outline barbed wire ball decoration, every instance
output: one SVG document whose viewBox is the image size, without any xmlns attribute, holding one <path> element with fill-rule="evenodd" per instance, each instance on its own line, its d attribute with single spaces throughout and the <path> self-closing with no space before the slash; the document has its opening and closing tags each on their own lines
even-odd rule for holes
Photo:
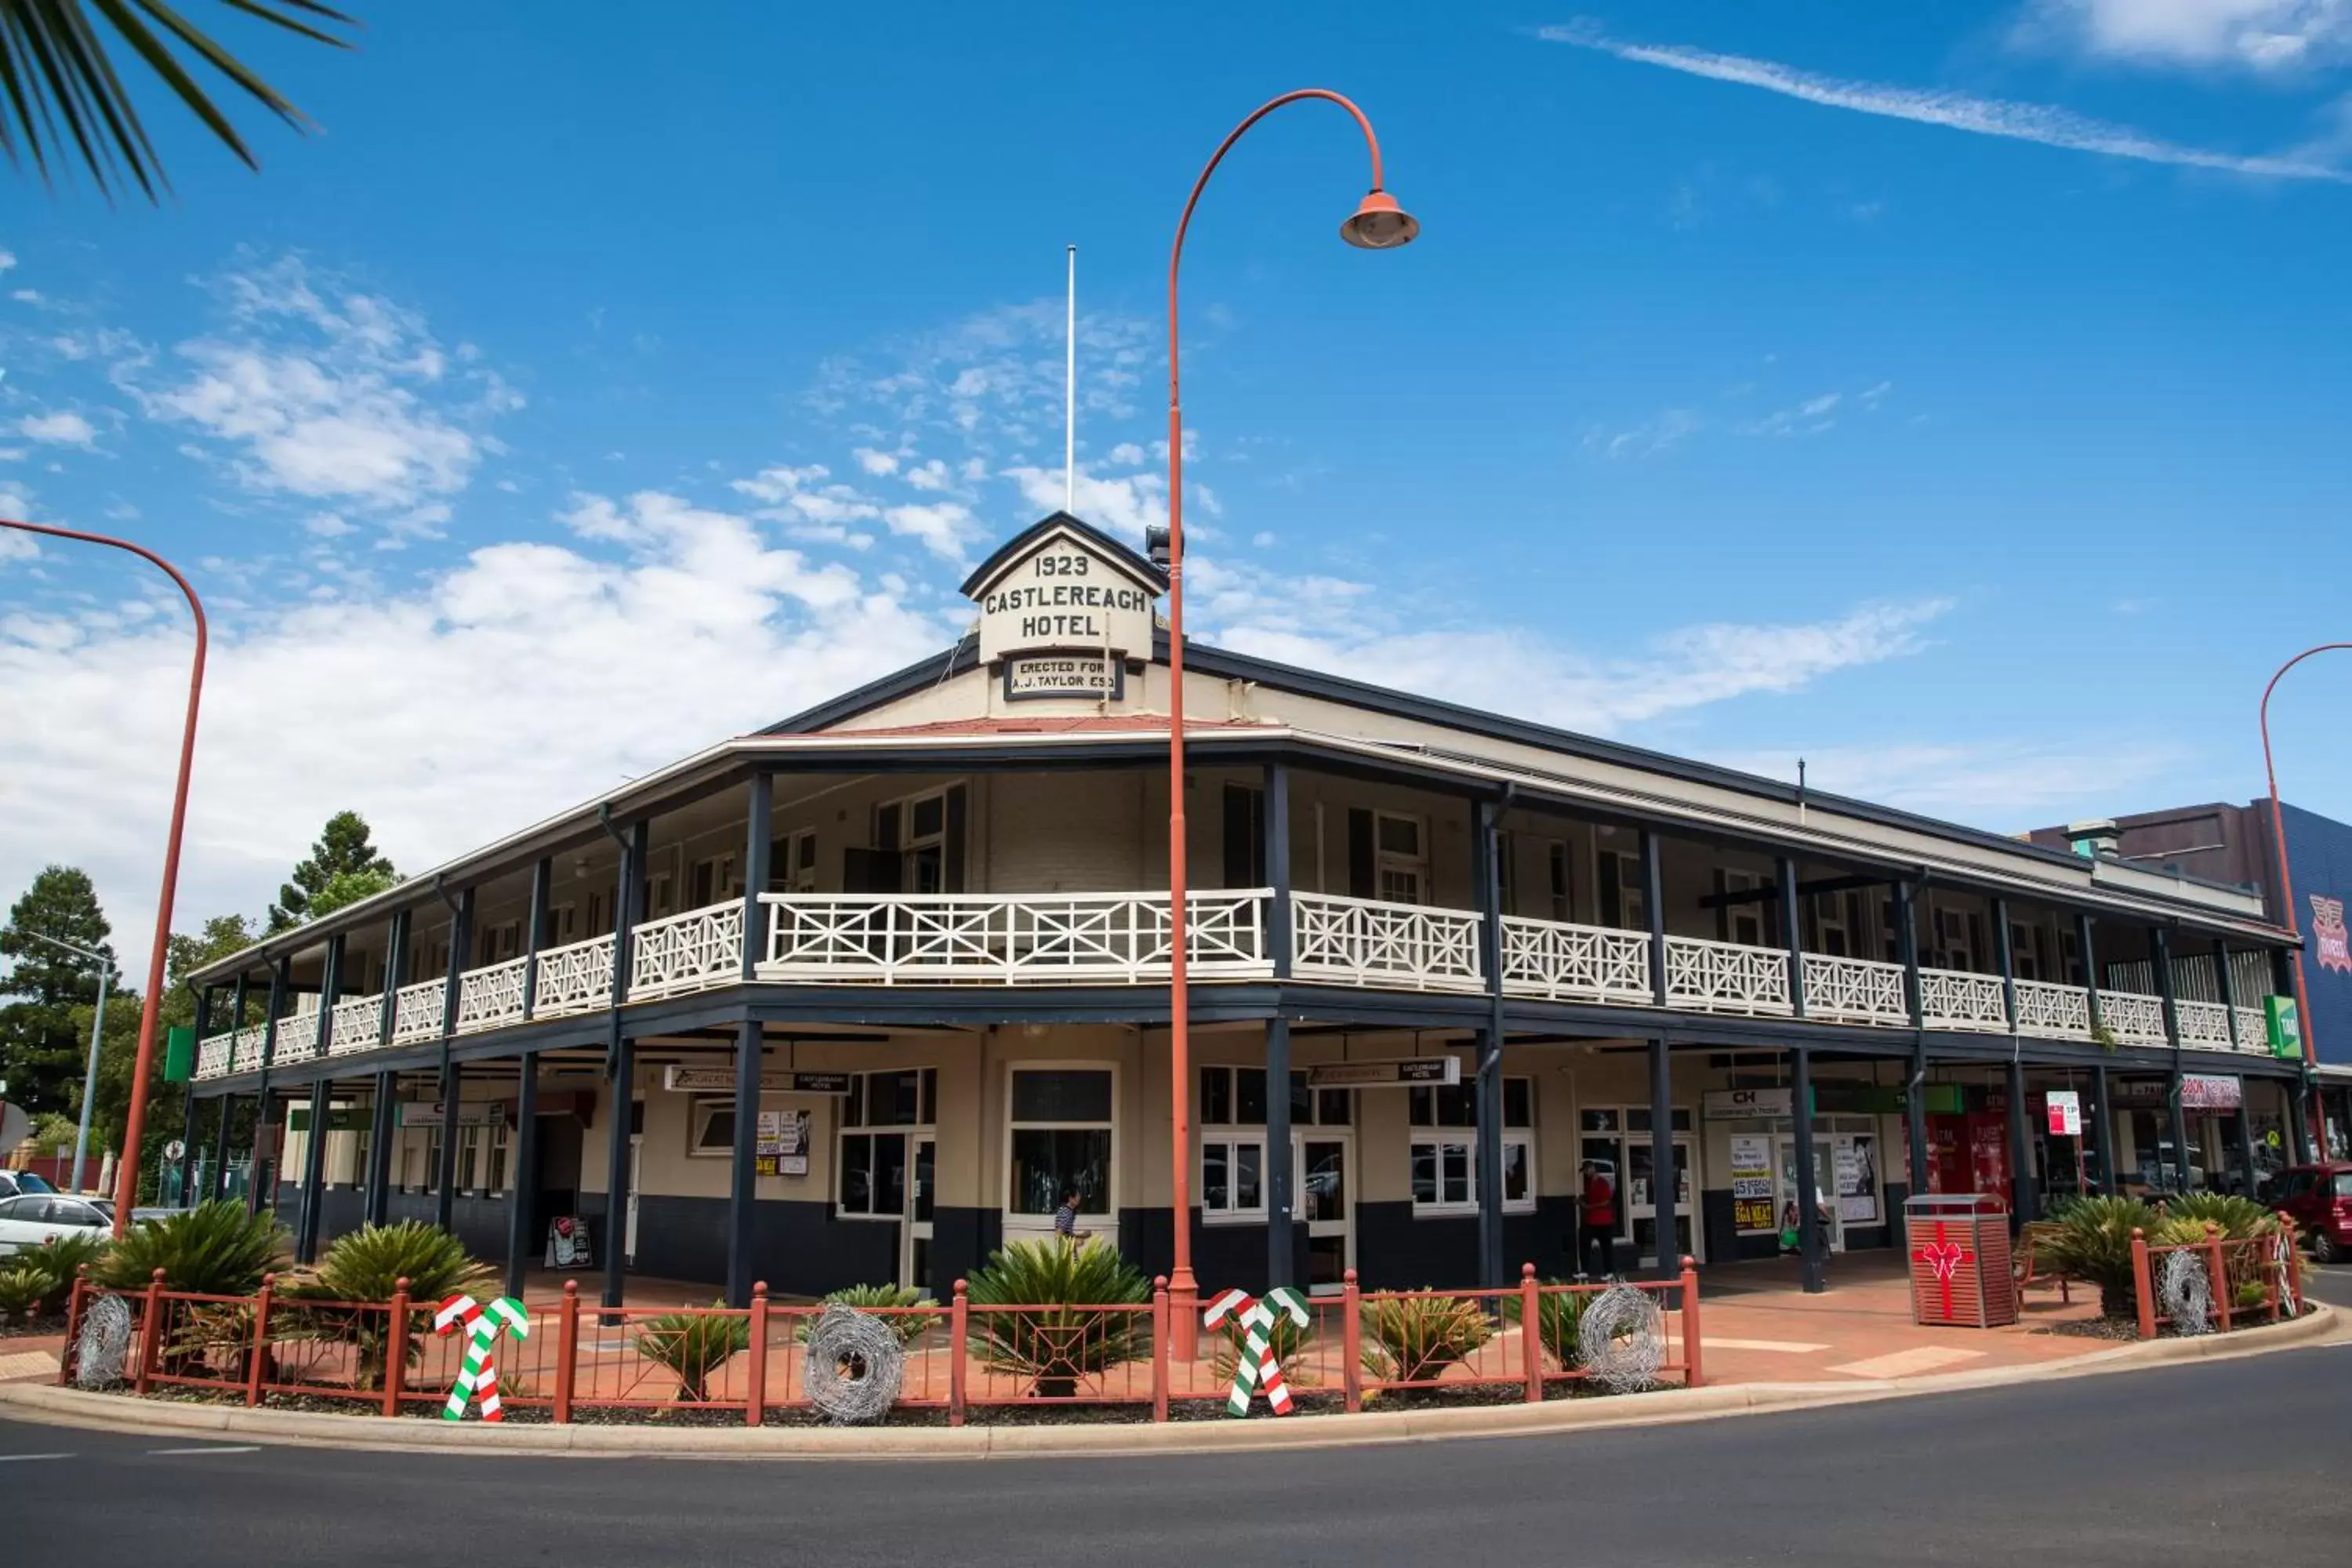
<svg viewBox="0 0 2352 1568">
<path fill-rule="evenodd" d="M 2159 1272 L 2158 1293 L 2159 1306 L 2177 1334 L 2201 1335 L 2211 1330 L 2212 1297 L 2205 1258 L 2194 1249 L 2168 1253 Z"/>
<path fill-rule="evenodd" d="M 828 1306 L 810 1333 L 805 1347 L 804 1384 L 812 1405 L 836 1424 L 868 1424 L 881 1420 L 896 1401 L 902 1384 L 905 1355 L 896 1331 L 882 1320 L 835 1302 Z"/>
<path fill-rule="evenodd" d="M 2294 1291 L 2294 1239 L 2283 1226 L 2273 1236 L 2273 1257 L 2276 1291 L 2282 1316 L 2290 1319 L 2299 1316 L 2301 1309 Z"/>
<path fill-rule="evenodd" d="M 109 1295 L 94 1300 L 84 1314 L 76 1339 L 75 1382 L 80 1388 L 96 1390 L 110 1387 L 122 1381 L 132 1330 L 131 1313 L 121 1297 Z"/>
<path fill-rule="evenodd" d="M 1632 1393 L 1654 1386 L 1664 1361 L 1664 1321 L 1663 1312 L 1652 1294 L 1620 1282 L 1592 1297 L 1581 1316 L 1578 1338 L 1580 1360 L 1592 1380 L 1613 1393 Z"/>
</svg>

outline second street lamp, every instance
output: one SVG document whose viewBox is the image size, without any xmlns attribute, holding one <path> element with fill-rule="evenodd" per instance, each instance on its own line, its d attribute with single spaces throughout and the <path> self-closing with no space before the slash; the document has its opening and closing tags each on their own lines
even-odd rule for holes
<svg viewBox="0 0 2352 1568">
<path fill-rule="evenodd" d="M 34 931 L 24 931 L 24 935 L 86 959 L 99 965 L 99 982 L 73 1158 L 69 1190 L 77 1194 L 81 1194 L 102 1038 L 103 1021 L 109 987 L 119 973 L 117 966 L 102 952 Z"/>
<path fill-rule="evenodd" d="M 1312 89 L 1283 93 L 1249 114 L 1220 144 L 1194 183 L 1176 230 L 1168 273 L 1169 351 L 1168 521 L 1164 547 L 1170 595 L 1170 820 L 1169 854 L 1171 989 L 1171 1101 L 1173 1262 L 1169 1279 L 1170 1307 L 1179 1355 L 1191 1356 L 1197 1342 L 1199 1293 L 1191 1261 L 1190 1206 L 1191 1166 L 1186 827 L 1184 802 L 1184 695 L 1182 425 L 1179 375 L 1178 279 L 1184 242 L 1194 210 L 1211 176 L 1238 140 L 1265 116 L 1291 103 L 1318 99 L 1335 104 L 1352 117 L 1364 137 L 1370 161 L 1370 190 L 1339 228 L 1342 239 L 1358 248 L 1384 249 L 1403 246 L 1418 236 L 1419 225 L 1384 189 L 1380 147 L 1370 121 L 1352 100 L 1329 89 Z M 1267 1092 L 1287 1094 L 1288 1086 L 1269 1084 Z M 1287 1160 L 1289 1151 L 1269 1151 L 1270 1159 Z"/>
</svg>

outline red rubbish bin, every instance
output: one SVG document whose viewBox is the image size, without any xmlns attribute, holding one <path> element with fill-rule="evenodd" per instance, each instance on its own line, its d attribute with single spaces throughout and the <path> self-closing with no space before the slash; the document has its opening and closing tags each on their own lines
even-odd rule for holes
<svg viewBox="0 0 2352 1568">
<path fill-rule="evenodd" d="M 2012 1270 L 2008 1212 L 1997 1198 L 1980 1194 L 1916 1195 L 1906 1199 L 1905 1211 L 1915 1322 L 1921 1325 L 1992 1327 L 2015 1323 L 2020 1311 Z"/>
</svg>

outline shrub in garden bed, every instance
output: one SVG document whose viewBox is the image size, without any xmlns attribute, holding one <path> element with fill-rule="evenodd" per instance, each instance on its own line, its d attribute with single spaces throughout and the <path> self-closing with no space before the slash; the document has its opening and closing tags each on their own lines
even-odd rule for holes
<svg viewBox="0 0 2352 1568">
<path fill-rule="evenodd" d="M 407 1280 L 410 1300 L 428 1315 L 451 1294 L 486 1291 L 497 1278 L 488 1266 L 470 1256 L 456 1236 L 429 1223 L 410 1221 L 383 1226 L 365 1226 L 334 1240 L 314 1271 L 293 1281 L 279 1296 L 288 1315 L 285 1337 L 351 1343 L 354 1348 L 353 1387 L 382 1388 L 390 1329 L 389 1311 L 342 1310 L 313 1303 L 389 1303 L 402 1279 Z M 413 1318 L 404 1353 L 407 1363 L 420 1359 L 423 1344 Z"/>
<path fill-rule="evenodd" d="M 722 1312 L 679 1311 L 647 1320 L 639 1326 L 635 1343 L 639 1353 L 670 1370 L 679 1382 L 678 1402 L 698 1403 L 707 1400 L 709 1381 L 750 1343 L 749 1316 Z"/>
<path fill-rule="evenodd" d="M 1414 1295 L 1363 1301 L 1360 1313 L 1364 1371 L 1381 1381 L 1410 1383 L 1433 1381 L 1479 1350 L 1493 1337 L 1493 1327 L 1478 1304 L 1470 1299 L 1443 1295 Z"/>
<path fill-rule="evenodd" d="M 265 1274 L 284 1269 L 289 1262 L 288 1237 L 268 1212 L 248 1215 L 241 1204 L 219 1200 L 136 1225 L 108 1250 L 102 1263 L 92 1271 L 101 1285 L 124 1292 L 146 1289 L 156 1268 L 163 1269 L 164 1289 L 174 1291 L 239 1296 L 256 1293 Z"/>
<path fill-rule="evenodd" d="M 923 1293 L 917 1289 L 888 1284 L 860 1284 L 829 1293 L 822 1299 L 824 1303 L 838 1304 L 856 1310 L 918 1308 L 923 1304 Z M 907 1311 L 894 1311 L 878 1319 L 894 1331 L 902 1348 L 910 1345 L 934 1325 L 945 1320 L 943 1310 Z M 814 1329 L 814 1318 L 803 1320 L 795 1337 L 804 1343 Z"/>
<path fill-rule="evenodd" d="M 2118 1197 L 2085 1197 L 2068 1202 L 2053 1215 L 2055 1228 L 2042 1245 L 2042 1254 L 2054 1268 L 2098 1288 L 2102 1313 L 2108 1317 L 2135 1318 L 2137 1310 L 2131 1238 L 2135 1228 L 2152 1237 L 2162 1220 L 2157 1211 L 2137 1199 Z"/>
<path fill-rule="evenodd" d="M 973 1311 L 970 1333 L 982 1360 L 992 1367 L 1026 1373 L 1039 1397 L 1071 1397 L 1078 1380 L 1150 1354 L 1150 1321 L 1148 1313 L 1087 1310 L 1092 1307 L 1149 1304 L 1151 1283 L 1116 1250 L 1093 1238 L 1074 1246 L 1057 1238 L 1012 1243 L 998 1250 L 969 1281 L 968 1299 L 972 1307 L 1021 1306 L 1034 1309 L 1026 1312 Z"/>
<path fill-rule="evenodd" d="M 1573 1371 L 1580 1363 L 1581 1355 L 1580 1335 L 1584 1313 L 1592 1298 L 1591 1294 L 1564 1290 L 1549 1290 L 1538 1295 L 1536 1341 L 1560 1372 Z M 1518 1323 L 1521 1313 L 1521 1301 L 1517 1293 L 1501 1298 L 1501 1314 L 1506 1322 Z M 1559 1280 L 1544 1280 L 1546 1286 L 1566 1283 Z"/>
</svg>

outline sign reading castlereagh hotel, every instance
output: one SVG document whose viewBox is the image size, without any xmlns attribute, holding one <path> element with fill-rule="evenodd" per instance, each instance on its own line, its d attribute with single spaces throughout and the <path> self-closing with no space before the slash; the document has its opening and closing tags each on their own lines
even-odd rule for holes
<svg viewBox="0 0 2352 1568">
<path fill-rule="evenodd" d="M 1120 542 L 1064 514 L 1055 513 L 1006 543 L 968 578 L 962 589 L 981 608 L 980 658 L 986 666 L 1000 667 L 1006 699 L 1115 699 L 1123 695 L 1127 666 L 1150 658 L 1155 605 L 1166 584 L 1156 567 Z"/>
</svg>

